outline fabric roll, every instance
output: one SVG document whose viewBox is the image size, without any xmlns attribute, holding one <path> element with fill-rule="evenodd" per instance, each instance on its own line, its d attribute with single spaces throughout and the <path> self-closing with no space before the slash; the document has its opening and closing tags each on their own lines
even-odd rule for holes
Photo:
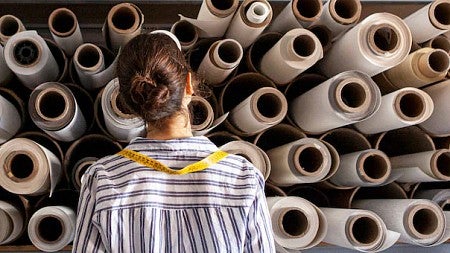
<svg viewBox="0 0 450 253">
<path fill-rule="evenodd" d="M 419 126 L 432 136 L 441 137 L 450 136 L 450 100 L 448 99 L 450 95 L 450 80 L 446 80 L 423 89 L 433 100 L 434 108 L 433 112 L 429 118 L 419 125 Z"/>
<path fill-rule="evenodd" d="M 0 17 L 0 40 L 1 44 L 5 45 L 9 38 L 15 34 L 26 30 L 21 20 L 15 16 L 13 15 L 8 14 Z"/>
<path fill-rule="evenodd" d="M 185 20 L 179 20 L 172 25 L 170 31 L 172 33 L 177 37 L 180 42 L 182 51 L 187 51 L 193 47 L 198 40 L 199 38 L 199 33 L 196 27 L 191 23 Z"/>
<path fill-rule="evenodd" d="M 0 94 L 0 144 L 1 144 L 12 138 L 19 130 L 21 127 L 22 121 L 19 112 L 15 106 L 9 101 Z"/>
<path fill-rule="evenodd" d="M 85 88 L 90 89 L 101 86 L 96 83 L 93 77 L 96 74 L 105 70 L 105 62 L 104 58 L 103 53 L 99 47 L 95 45 L 90 43 L 86 43 L 79 46 L 74 53 L 73 61 L 75 69 L 78 75 L 80 82 Z"/>
<path fill-rule="evenodd" d="M 0 245 L 4 245 L 12 242 L 18 239 L 22 234 L 23 230 L 25 226 L 25 214 L 17 207 L 11 203 L 7 201 L 0 200 L 0 222 L 2 226 L 0 233 Z"/>
<path fill-rule="evenodd" d="M 317 64 L 322 74 L 330 77 L 344 71 L 351 70 L 359 70 L 371 76 L 378 74 L 402 62 L 408 56 L 412 42 L 411 34 L 407 25 L 398 17 L 389 13 L 376 13 L 367 17 L 340 37 L 327 52 L 322 61 Z"/>
<path fill-rule="evenodd" d="M 52 53 L 43 38 L 34 31 L 24 31 L 15 34 L 10 38 L 6 44 L 4 51 L 5 60 L 7 65 L 23 84 L 30 89 L 34 89 L 38 85 L 42 83 L 57 80 L 60 71 L 57 63 Z"/>
<path fill-rule="evenodd" d="M 292 100 L 289 105 L 289 111 L 290 117 L 295 123 L 298 126 L 307 133 L 318 134 L 329 130 L 347 125 L 372 117 L 376 112 L 380 106 L 381 100 L 381 94 L 377 86 L 368 75 L 358 71 L 346 71 L 335 76 L 322 83 Z"/>
<path fill-rule="evenodd" d="M 3 86 L 7 84 L 13 77 L 13 73 L 6 63 L 4 53 L 4 48 L 1 44 L 0 46 L 0 86 Z"/>
<path fill-rule="evenodd" d="M 211 131 L 223 122 L 227 117 L 228 113 L 225 114 L 215 119 L 215 113 L 213 108 L 209 101 L 201 97 L 197 96 L 192 96 L 191 102 L 188 107 L 189 107 L 191 122 L 191 129 L 194 136 L 198 136 L 205 135 Z"/>
<path fill-rule="evenodd" d="M 65 8 L 58 8 L 53 11 L 50 15 L 48 19 L 48 24 L 52 37 L 58 46 L 63 49 L 67 56 L 72 56 L 74 53 L 77 47 L 83 44 L 83 39 L 76 15 L 69 9 Z"/>
<path fill-rule="evenodd" d="M 308 28 L 312 23 L 316 21 L 321 17 L 323 10 L 323 6 L 322 1 L 318 0 L 291 0 L 288 5 L 284 8 L 272 23 L 269 28 L 269 31 L 284 33 L 292 29 L 299 28 Z"/>
<path fill-rule="evenodd" d="M 433 113 L 434 105 L 432 98 L 425 92 L 413 87 L 407 87 L 385 95 L 381 99 L 381 107 L 369 118 L 354 124 L 355 127 L 361 132 L 365 134 L 373 134 L 422 123 L 430 117 Z M 379 124 L 379 122 L 383 122 L 383 124 Z"/>
</svg>

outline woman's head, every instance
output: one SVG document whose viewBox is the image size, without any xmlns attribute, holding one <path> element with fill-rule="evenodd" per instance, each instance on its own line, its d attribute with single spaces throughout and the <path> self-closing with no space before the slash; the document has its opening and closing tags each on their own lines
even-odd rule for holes
<svg viewBox="0 0 450 253">
<path fill-rule="evenodd" d="M 120 95 L 122 100 L 131 111 L 144 119 L 145 121 L 154 126 L 163 126 L 166 120 L 183 111 L 182 104 L 185 93 L 186 84 L 190 79 L 190 69 L 177 45 L 169 36 L 162 34 L 141 34 L 133 39 L 125 45 L 119 57 L 117 69 L 117 73 L 120 85 Z"/>
</svg>

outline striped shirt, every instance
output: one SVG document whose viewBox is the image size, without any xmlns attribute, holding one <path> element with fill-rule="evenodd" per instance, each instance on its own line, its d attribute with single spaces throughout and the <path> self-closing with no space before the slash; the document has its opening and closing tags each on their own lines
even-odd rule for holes
<svg viewBox="0 0 450 253">
<path fill-rule="evenodd" d="M 264 193 L 264 180 L 260 172 L 244 158 L 231 154 L 218 163 L 202 171 L 180 175 L 172 175 L 149 168 L 117 155 L 109 156 L 101 159 L 84 174 L 78 210 L 78 217 L 73 248 L 73 252 L 252 252 L 275 252 L 271 223 Z M 174 169 L 180 169 L 205 157 L 219 149 L 207 137 L 191 137 L 187 138 L 160 141 L 141 138 L 134 139 L 127 148 L 151 157 Z"/>
</svg>

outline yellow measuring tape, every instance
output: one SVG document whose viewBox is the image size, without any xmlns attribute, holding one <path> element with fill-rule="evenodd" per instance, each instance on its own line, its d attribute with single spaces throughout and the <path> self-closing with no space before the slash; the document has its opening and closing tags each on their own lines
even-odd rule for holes
<svg viewBox="0 0 450 253">
<path fill-rule="evenodd" d="M 189 165 L 179 170 L 175 170 L 170 168 L 158 161 L 154 159 L 144 155 L 138 152 L 128 149 L 124 149 L 117 154 L 143 165 L 165 173 L 172 174 L 181 175 L 193 172 L 204 170 L 212 165 L 217 163 L 228 155 L 226 152 L 219 150 L 215 152 L 203 159 L 199 161 Z"/>
</svg>

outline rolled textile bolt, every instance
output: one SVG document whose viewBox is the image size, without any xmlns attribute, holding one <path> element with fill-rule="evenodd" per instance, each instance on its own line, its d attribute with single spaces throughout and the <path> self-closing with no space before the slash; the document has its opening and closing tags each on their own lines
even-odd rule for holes
<svg viewBox="0 0 450 253">
<path fill-rule="evenodd" d="M 261 61 L 260 71 L 274 81 L 278 85 L 284 85 L 291 81 L 300 74 L 312 66 L 323 57 L 323 52 L 321 43 L 317 37 L 311 32 L 305 29 L 298 28 L 289 31 L 264 55 Z"/>
<path fill-rule="evenodd" d="M 0 47 L 0 71 L 1 69 L 0 76 L 0 86 L 4 86 L 5 85 L 13 78 L 13 73 L 6 63 L 4 53 L 4 48 L 1 44 Z"/>
<path fill-rule="evenodd" d="M 79 46 L 76 50 L 74 54 L 73 59 L 74 66 L 79 78 L 81 85 L 87 89 L 92 90 L 93 88 L 98 86 L 92 76 L 105 70 L 105 62 L 104 58 L 103 53 L 99 47 L 90 43 L 86 43 Z"/>
<path fill-rule="evenodd" d="M 416 88 L 408 87 L 382 96 L 381 101 L 381 105 L 378 111 L 377 111 L 369 118 L 361 121 L 354 124 L 357 130 L 365 134 L 375 134 L 421 123 L 428 119 L 432 114 L 434 107 L 433 99 L 426 93 Z M 379 124 L 379 122 L 383 122 L 383 124 Z"/>
<path fill-rule="evenodd" d="M 143 119 L 134 115 L 123 112 L 120 107 L 120 101 L 118 100 L 119 90 L 119 82 L 117 78 L 115 78 L 107 84 L 102 94 L 101 99 L 101 106 L 103 113 L 105 124 L 108 131 L 115 138 L 120 141 L 128 142 L 132 139 L 139 136 L 143 137 L 145 135 L 146 129 L 145 123 Z"/>
<path fill-rule="evenodd" d="M 3 144 L 0 148 L 0 162 L 4 165 L 0 172 L 0 185 L 8 191 L 16 194 L 29 195 L 39 195 L 44 194 L 50 191 L 50 196 L 61 177 L 61 162 L 50 150 L 31 140 L 23 138 L 15 138 Z"/>
<path fill-rule="evenodd" d="M 242 47 L 236 40 L 230 39 L 224 39 L 216 42 L 211 45 L 207 53 L 200 64 L 197 71 L 205 80 L 207 84 L 212 86 L 216 86 L 223 82 L 238 66 L 243 56 L 243 51 Z"/>
<path fill-rule="evenodd" d="M 332 33 L 330 29 L 323 25 L 313 25 L 308 28 L 308 30 L 312 32 L 319 40 L 322 46 L 322 50 L 324 54 L 325 54 L 327 50 L 331 47 L 332 43 Z"/>
<path fill-rule="evenodd" d="M 272 23 L 269 28 L 269 31 L 274 31 L 279 32 L 284 34 L 285 33 L 292 29 L 299 28 L 308 28 L 310 25 L 321 17 L 323 10 L 323 6 L 322 1 L 318 0 L 291 0 L 289 4 L 285 7 Z"/>
<path fill-rule="evenodd" d="M 74 240 L 76 220 L 76 213 L 71 208 L 64 206 L 48 206 L 40 209 L 33 214 L 28 225 L 28 234 L 32 243 L 40 250 L 48 252 L 55 252 L 61 250 Z"/>
<path fill-rule="evenodd" d="M 105 37 L 108 47 L 114 51 L 117 52 L 119 48 L 125 45 L 129 41 L 136 36 L 140 34 L 142 30 L 142 26 L 144 22 L 144 16 L 141 10 L 135 5 L 131 3 L 121 3 L 112 7 L 108 13 L 107 18 L 105 23 L 104 32 L 106 32 Z"/>
<path fill-rule="evenodd" d="M 216 146 L 221 146 L 233 141 L 241 141 L 242 139 L 238 136 L 226 131 L 217 131 L 219 132 L 214 132 L 206 134 L 205 136 L 209 138 Z"/>
<path fill-rule="evenodd" d="M 12 15 L 7 14 L 9 15 L 4 15 L 0 17 L 0 42 L 5 45 L 9 38 L 17 33 L 21 32 L 26 30 L 21 20 L 18 18 Z"/>
<path fill-rule="evenodd" d="M 438 204 L 443 210 L 444 211 L 450 211 L 450 189 L 429 189 L 425 190 L 420 190 L 415 192 L 413 196 L 413 198 L 418 199 L 428 199 Z"/>
<path fill-rule="evenodd" d="M 335 41 L 324 57 L 318 64 L 321 73 L 329 77 L 348 70 L 359 70 L 371 76 L 378 74 L 402 62 L 408 56 L 412 43 L 411 34 L 407 25 L 398 17 L 389 13 L 376 13 L 367 17 Z M 354 48 L 348 45 L 356 45 Z"/>
<path fill-rule="evenodd" d="M 450 181 L 450 149 L 440 149 L 435 151 L 429 151 L 423 152 L 392 157 L 390 159 L 392 166 L 392 173 L 397 182 L 406 183 L 425 182 L 446 181 Z"/>
<path fill-rule="evenodd" d="M 423 89 L 432 99 L 434 104 L 434 108 L 433 112 L 429 118 L 420 124 L 420 127 L 426 131 L 426 132 L 435 137 L 443 137 L 450 136 L 450 125 L 447 123 L 450 122 L 450 103 L 448 98 L 450 94 L 450 80 L 446 80 L 430 86 Z"/>
<path fill-rule="evenodd" d="M 36 31 L 24 31 L 16 34 L 11 37 L 6 44 L 4 51 L 5 60 L 7 65 L 24 85 L 30 89 L 33 89 L 41 83 L 52 81 L 56 81 L 59 75 L 59 68 L 55 59 L 45 41 Z"/>
<path fill-rule="evenodd" d="M 21 117 L 17 109 L 12 103 L 2 96 L 0 94 L 0 144 L 1 144 L 12 138 L 19 130 L 21 128 L 22 122 Z"/>
<path fill-rule="evenodd" d="M 422 43 L 443 33 L 450 29 L 450 0 L 435 0 L 403 19 L 408 26 L 410 28 L 413 40 L 418 43 Z"/>
<path fill-rule="evenodd" d="M 69 9 L 65 8 L 58 8 L 53 11 L 50 15 L 48 19 L 48 25 L 52 36 L 57 45 L 63 49 L 67 56 L 72 56 L 77 48 L 83 43 L 83 39 L 76 15 Z"/>
<path fill-rule="evenodd" d="M 315 134 L 323 133 L 329 130 L 347 125 L 372 117 L 376 112 L 380 106 L 381 100 L 381 94 L 377 86 L 368 75 L 358 71 L 345 71 L 322 83 L 292 100 L 289 105 L 289 110 L 290 118 L 304 131 L 308 133 Z"/>
<path fill-rule="evenodd" d="M 422 44 L 422 47 L 428 47 L 436 49 L 441 49 L 448 53 L 450 53 L 450 39 L 443 35 L 439 35 L 435 37 Z"/>
<path fill-rule="evenodd" d="M 281 122 L 284 118 L 287 112 L 287 102 L 283 94 L 277 89 L 270 87 L 263 87 L 256 91 L 250 96 L 240 103 L 230 111 L 230 123 L 243 132 L 256 134 L 264 130 Z"/>
<path fill-rule="evenodd" d="M 205 99 L 201 97 L 197 96 L 192 96 L 191 101 L 189 105 L 191 122 L 191 127 L 192 131 L 201 131 L 206 129 L 210 127 L 214 120 L 214 112 L 212 107 L 210 103 Z"/>
<path fill-rule="evenodd" d="M 28 109 L 32 120 L 37 126 L 54 139 L 67 142 L 75 140 L 82 136 L 87 129 L 86 120 L 77 102 L 75 97 L 69 88 L 59 83 L 47 82 L 36 87 L 31 94 L 28 105 Z"/>
<path fill-rule="evenodd" d="M 14 241 L 18 239 L 22 234 L 23 230 L 25 226 L 25 215 L 22 210 L 21 210 L 16 206 L 8 201 L 0 200 L 0 218 L 2 229 L 0 232 L 0 245 L 5 245 Z"/>
<path fill-rule="evenodd" d="M 179 20 L 173 24 L 170 30 L 170 32 L 174 34 L 178 39 L 181 45 L 182 52 L 183 51 L 187 51 L 198 41 L 199 37 L 199 33 L 196 27 L 191 23 L 185 20 Z"/>
<path fill-rule="evenodd" d="M 274 234 L 274 238 L 276 247 L 283 251 L 290 250 L 299 250 L 311 248 L 315 246 L 322 241 L 325 236 L 327 229 L 327 222 L 325 216 L 321 210 L 313 204 L 303 198 L 292 196 L 286 197 L 268 197 L 267 202 L 269 210 L 270 219 L 272 220 L 272 227 Z"/>
<path fill-rule="evenodd" d="M 363 252 L 376 252 L 385 250 L 394 245 L 399 238 L 401 234 L 387 229 L 386 225 L 380 217 L 375 213 L 371 211 L 365 210 L 334 208 L 321 208 L 320 209 L 324 214 L 327 219 L 328 225 L 328 231 L 323 241 L 327 243 Z"/>
<path fill-rule="evenodd" d="M 234 16 L 225 34 L 225 38 L 234 39 L 239 42 L 244 50 L 248 47 L 253 43 L 269 24 L 272 19 L 273 11 L 268 1 L 266 0 L 244 0 Z"/>
</svg>

